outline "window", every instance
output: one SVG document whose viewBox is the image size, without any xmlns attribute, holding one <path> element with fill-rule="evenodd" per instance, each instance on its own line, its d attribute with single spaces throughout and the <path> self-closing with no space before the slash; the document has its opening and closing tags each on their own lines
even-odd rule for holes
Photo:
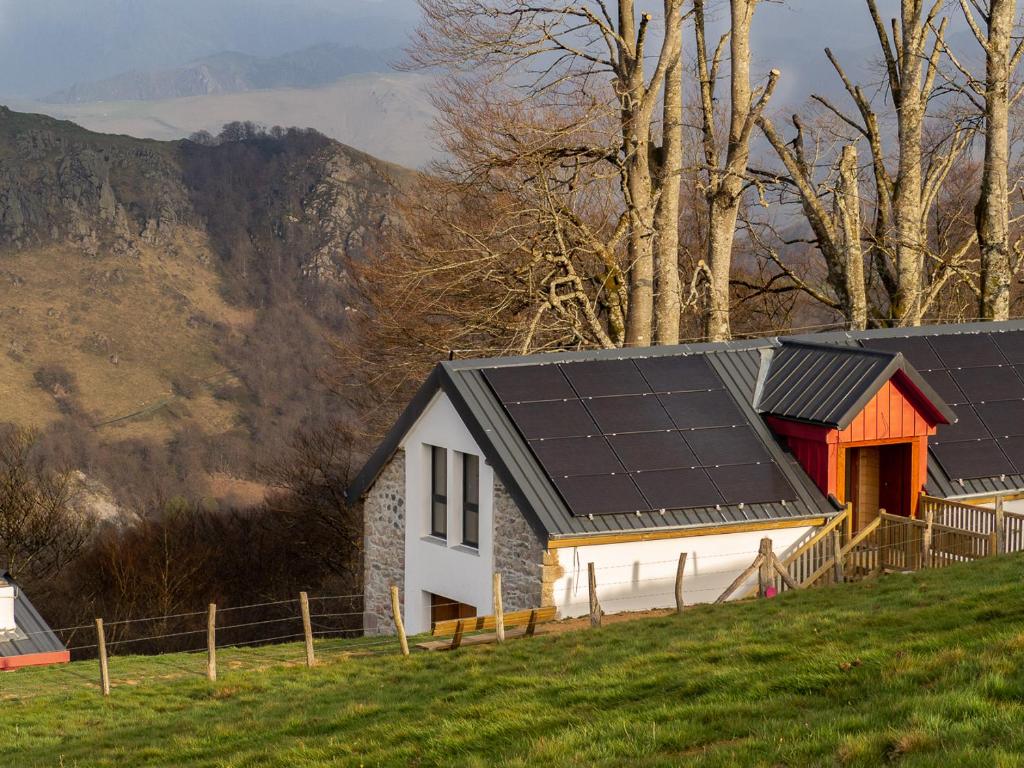
<svg viewBox="0 0 1024 768">
<path fill-rule="evenodd" d="M 441 447 L 431 446 L 431 535 L 447 539 L 447 450 Z"/>
<path fill-rule="evenodd" d="M 463 524 L 463 544 L 467 546 L 479 547 L 479 457 L 472 454 L 462 454 L 463 500 L 462 520 Z"/>
</svg>

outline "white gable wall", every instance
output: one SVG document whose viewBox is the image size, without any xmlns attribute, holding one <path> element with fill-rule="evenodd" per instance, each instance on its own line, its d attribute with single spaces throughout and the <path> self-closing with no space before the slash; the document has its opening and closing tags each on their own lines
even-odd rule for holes
<svg viewBox="0 0 1024 768">
<path fill-rule="evenodd" d="M 494 478 L 492 469 L 445 393 L 438 392 L 400 444 L 405 453 L 405 498 L 406 502 L 404 620 L 409 634 L 429 631 L 431 618 L 429 593 L 438 594 L 475 607 L 479 616 L 492 612 L 491 576 L 494 562 L 493 521 Z M 480 457 L 479 510 L 479 546 L 475 549 L 462 546 L 462 469 L 456 453 L 471 453 Z M 448 535 L 446 542 L 430 535 L 431 466 L 429 445 L 447 449 Z"/>
<path fill-rule="evenodd" d="M 758 553 L 760 539 L 772 538 L 774 551 L 780 558 L 800 544 L 815 529 L 802 526 L 752 532 L 716 534 L 650 541 L 593 545 L 558 549 L 558 561 L 562 574 L 554 583 L 553 599 L 561 617 L 581 616 L 589 613 L 588 562 L 595 564 L 598 597 L 605 613 L 675 607 L 674 589 L 679 553 L 687 552 L 687 560 L 684 576 L 684 600 L 686 604 L 713 602 L 752 562 Z M 734 596 L 742 594 L 746 588 L 756 582 L 756 573 Z"/>
</svg>

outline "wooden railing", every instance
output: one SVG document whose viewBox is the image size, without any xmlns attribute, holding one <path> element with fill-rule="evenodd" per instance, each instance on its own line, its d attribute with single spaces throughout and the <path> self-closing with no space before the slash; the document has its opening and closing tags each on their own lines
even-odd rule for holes
<svg viewBox="0 0 1024 768">
<path fill-rule="evenodd" d="M 852 522 L 852 507 L 848 505 L 843 511 L 823 526 L 809 539 L 788 556 L 781 561 L 795 582 L 803 586 L 813 574 L 817 579 L 823 579 L 822 568 L 829 563 L 834 563 L 836 553 L 849 539 Z M 820 583 L 831 583 L 831 580 L 824 580 Z"/>
<path fill-rule="evenodd" d="M 994 508 L 984 507 L 961 501 L 949 500 L 921 495 L 919 507 L 919 518 L 926 520 L 932 519 L 935 524 L 980 534 L 996 535 L 997 545 L 1003 554 L 1024 551 L 1024 515 L 1004 511 L 1002 501 L 997 495 Z"/>
<path fill-rule="evenodd" d="M 985 534 L 923 520 L 881 513 L 878 544 L 882 568 L 889 570 L 911 571 L 925 568 L 942 567 L 959 562 L 966 562 L 996 554 L 996 538 L 994 533 Z"/>
</svg>

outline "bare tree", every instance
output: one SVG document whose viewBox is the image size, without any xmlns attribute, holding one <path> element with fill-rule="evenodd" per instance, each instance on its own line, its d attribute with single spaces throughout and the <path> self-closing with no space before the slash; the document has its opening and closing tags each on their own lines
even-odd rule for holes
<svg viewBox="0 0 1024 768">
<path fill-rule="evenodd" d="M 730 31 L 720 39 L 714 51 L 709 54 L 706 37 L 706 15 L 705 0 L 694 0 L 694 9 L 697 63 L 701 97 L 703 141 L 707 176 L 705 190 L 709 215 L 707 265 L 709 280 L 708 303 L 706 310 L 706 335 L 713 340 L 728 339 L 731 335 L 729 312 L 733 246 L 742 194 L 746 185 L 751 135 L 756 121 L 771 97 L 780 73 L 772 69 L 764 88 L 755 90 L 750 83 L 751 52 L 750 43 L 751 24 L 758 0 L 730 0 Z M 715 89 L 726 43 L 730 50 L 729 132 L 724 155 L 716 135 L 717 103 Z"/>
<path fill-rule="evenodd" d="M 980 189 L 975 214 L 978 243 L 981 255 L 980 276 L 980 316 L 987 319 L 1004 320 L 1010 316 L 1010 293 L 1013 271 L 1010 237 L 1010 186 L 1009 181 L 1010 147 L 1009 137 L 1010 81 L 1024 51 L 1024 43 L 1018 43 L 1012 54 L 1015 0 L 959 0 L 965 20 L 985 54 L 985 75 L 983 79 L 975 77 L 947 46 L 946 53 L 965 79 L 964 91 L 984 117 L 984 162 Z"/>
<path fill-rule="evenodd" d="M 7 426 L 0 431 L 0 569 L 5 569 L 27 580 L 39 580 L 55 574 L 81 551 L 92 529 L 92 521 L 86 514 L 73 509 L 74 485 L 71 473 L 54 471 L 41 463 L 34 455 L 37 434 L 24 428 Z"/>
<path fill-rule="evenodd" d="M 824 189 L 815 179 L 813 164 L 806 154 L 804 128 L 798 115 L 791 118 L 797 134 L 791 142 L 786 143 L 769 118 L 761 116 L 757 123 L 782 162 L 788 174 L 784 181 L 796 191 L 805 217 L 815 237 L 815 242 L 826 265 L 829 293 L 815 287 L 778 259 L 777 264 L 795 285 L 816 300 L 840 312 L 851 328 L 862 329 L 867 327 L 868 316 L 861 237 L 860 202 L 856 146 L 851 144 L 844 146 L 838 166 L 838 177 L 834 187 Z M 826 200 L 828 193 L 833 196 L 831 211 Z"/>
<path fill-rule="evenodd" d="M 550 226 L 550 241 L 532 257 L 549 263 L 549 280 L 535 283 L 531 301 L 538 313 L 556 317 L 551 298 L 565 292 L 580 300 L 579 286 L 593 281 L 600 286 L 596 300 L 577 301 L 565 318 L 581 313 L 589 338 L 605 345 L 641 345 L 678 340 L 679 317 L 678 234 L 681 127 L 681 29 L 683 0 L 663 0 L 661 42 L 652 43 L 654 20 L 650 13 L 638 13 L 633 0 L 620 0 L 614 12 L 604 1 L 539 3 L 533 0 L 420 0 L 425 19 L 409 55 L 417 66 L 445 68 L 449 73 L 438 97 L 442 131 L 453 161 L 440 171 L 451 181 L 488 188 L 487 192 L 521 200 L 524 210 L 539 203 Z M 590 273 L 564 258 L 572 243 L 550 250 L 550 243 L 565 239 L 568 229 L 587 242 L 587 250 L 600 254 L 603 275 Z M 612 183 L 617 192 L 613 207 L 596 220 L 578 206 L 606 193 Z M 596 312 L 606 340 L 594 330 L 590 310 Z M 658 123 L 662 123 L 662 145 L 657 143 Z M 557 297 L 562 309 L 571 302 Z"/>
<path fill-rule="evenodd" d="M 886 83 L 896 112 L 898 160 L 895 176 L 886 168 L 883 135 L 876 112 L 861 87 L 853 84 L 834 55 L 826 48 L 826 54 L 860 113 L 860 121 L 846 115 L 821 96 L 813 97 L 863 135 L 870 146 L 878 195 L 873 248 L 874 263 L 891 297 L 890 318 L 899 325 L 920 324 L 927 302 L 924 286 L 926 247 L 925 233 L 927 216 L 942 177 L 967 142 L 959 132 L 951 144 L 947 161 L 933 164 L 925 177 L 923 141 L 927 106 L 934 90 L 947 19 L 934 26 L 943 0 L 935 0 L 928 9 L 921 0 L 900 0 L 900 18 L 891 20 L 891 39 L 874 0 L 866 0 L 885 65 Z"/>
</svg>

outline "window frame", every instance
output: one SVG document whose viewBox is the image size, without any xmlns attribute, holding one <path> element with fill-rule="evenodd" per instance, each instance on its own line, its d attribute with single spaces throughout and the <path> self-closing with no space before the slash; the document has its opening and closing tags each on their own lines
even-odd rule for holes
<svg viewBox="0 0 1024 768">
<path fill-rule="evenodd" d="M 471 453 L 462 453 L 461 469 L 462 475 L 462 545 L 475 549 L 480 549 L 480 457 Z M 470 515 L 475 516 L 475 537 L 470 538 L 468 534 L 469 528 L 467 522 Z M 475 478 L 475 500 L 470 501 L 470 478 Z M 474 471 L 470 471 L 470 465 L 474 467 Z"/>
<path fill-rule="evenodd" d="M 448 535 L 448 485 L 447 466 L 448 462 L 447 449 L 438 446 L 430 445 L 430 503 L 429 528 L 431 536 L 446 540 Z M 444 485 L 439 488 L 439 478 Z M 440 462 L 440 479 L 438 472 Z M 441 523 L 438 527 L 439 516 Z"/>
</svg>

